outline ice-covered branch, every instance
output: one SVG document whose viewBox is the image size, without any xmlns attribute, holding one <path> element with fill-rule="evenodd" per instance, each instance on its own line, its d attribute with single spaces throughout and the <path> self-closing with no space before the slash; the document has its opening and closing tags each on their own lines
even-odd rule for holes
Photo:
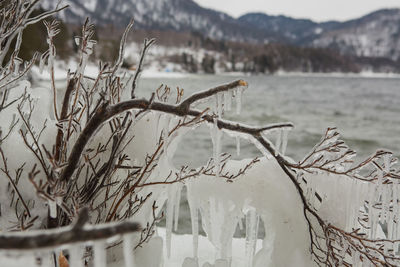
<svg viewBox="0 0 400 267">
<path fill-rule="evenodd" d="M 185 99 L 180 105 L 180 108 L 184 114 L 185 113 L 189 110 L 191 104 L 195 103 L 195 102 L 212 96 L 218 94 L 216 93 L 224 92 L 240 87 L 245 87 L 249 84 L 243 80 L 238 80 L 233 82 L 226 84 L 221 85 L 211 89 L 196 93 Z"/>
<path fill-rule="evenodd" d="M 156 39 L 149 39 L 151 40 L 145 39 L 144 41 L 142 53 L 141 54 L 139 63 L 132 82 L 131 91 L 131 99 L 132 99 L 136 98 L 135 93 L 135 92 L 137 85 L 138 80 L 141 74 L 145 56 L 146 55 L 149 48 L 154 44 L 155 40 Z"/>
<path fill-rule="evenodd" d="M 202 95 L 188 98 L 189 99 L 184 106 L 180 105 L 173 105 L 159 102 L 155 102 L 151 98 L 150 100 L 142 99 L 135 99 L 121 102 L 114 105 L 109 105 L 107 101 L 99 107 L 79 136 L 68 158 L 67 164 L 60 176 L 62 181 L 68 180 L 72 175 L 78 163 L 82 153 L 86 145 L 96 130 L 106 121 L 117 115 L 129 110 L 135 109 L 146 110 L 150 110 L 168 113 L 179 116 L 184 116 L 201 117 L 201 119 L 210 123 L 217 123 L 217 126 L 221 129 L 249 134 L 253 136 L 259 136 L 264 131 L 282 128 L 290 128 L 294 126 L 290 123 L 275 124 L 267 127 L 253 127 L 223 120 L 213 120 L 216 118 L 212 115 L 204 114 L 200 111 L 190 109 L 186 111 L 186 105 L 189 105 L 195 101 L 209 96 L 213 92 L 214 94 L 226 88 L 232 88 L 243 85 L 243 82 L 237 81 L 218 88 L 224 88 L 222 89 L 214 88 L 209 90 L 209 93 L 202 93 Z M 271 147 L 271 148 L 275 154 L 275 150 Z"/>
<path fill-rule="evenodd" d="M 66 227 L 53 230 L 47 230 L 46 232 L 40 231 L 34 231 L 14 233 L 0 235 L 0 249 L 9 250 L 21 250 L 47 248 L 53 248 L 68 244 L 89 242 L 99 240 L 104 240 L 116 236 L 141 231 L 141 228 L 139 224 L 134 222 L 128 221 L 117 223 L 112 223 L 101 225 L 91 226 L 87 224 L 89 218 L 87 209 L 83 209 L 79 216 L 76 224 Z"/>
</svg>

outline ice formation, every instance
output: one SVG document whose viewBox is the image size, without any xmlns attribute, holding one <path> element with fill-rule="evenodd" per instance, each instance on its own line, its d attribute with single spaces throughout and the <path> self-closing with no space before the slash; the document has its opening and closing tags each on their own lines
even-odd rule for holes
<svg viewBox="0 0 400 267">
<path fill-rule="evenodd" d="M 123 248 L 125 264 L 126 267 L 133 267 L 135 266 L 133 253 L 134 249 L 133 240 L 133 236 L 129 234 L 123 236 Z"/>
<path fill-rule="evenodd" d="M 93 244 L 94 264 L 95 267 L 106 267 L 107 262 L 105 250 L 106 248 L 106 243 L 103 241 L 98 241 Z"/>
<path fill-rule="evenodd" d="M 194 247 L 198 248 L 198 224 L 197 226 L 198 216 L 197 210 L 201 211 L 202 224 L 209 240 L 215 247 L 216 256 L 215 260 L 231 261 L 232 240 L 234 231 L 240 224 L 242 218 L 246 215 L 246 238 L 243 242 L 247 243 L 245 256 L 247 266 L 266 266 L 264 265 L 254 265 L 256 261 L 255 255 L 265 250 L 264 254 L 270 255 L 272 266 L 311 266 L 307 254 L 309 241 L 306 231 L 306 222 L 301 216 L 301 205 L 298 201 L 298 197 L 294 194 L 295 188 L 283 178 L 284 174 L 272 160 L 264 159 L 252 168 L 242 177 L 233 183 L 226 183 L 221 178 L 211 177 L 200 177 L 187 183 L 188 198 L 192 219 Z M 266 217 L 265 228 L 275 237 L 266 236 L 267 243 L 257 252 L 255 245 L 258 231 L 259 217 Z M 245 161 L 228 161 L 228 168 L 233 171 L 242 167 L 249 162 Z M 288 248 L 293 252 L 292 256 L 284 256 Z M 193 260 L 198 258 L 197 250 L 194 250 Z M 277 203 L 285 203 L 283 208 Z M 185 263 L 189 264 L 189 258 Z"/>
</svg>

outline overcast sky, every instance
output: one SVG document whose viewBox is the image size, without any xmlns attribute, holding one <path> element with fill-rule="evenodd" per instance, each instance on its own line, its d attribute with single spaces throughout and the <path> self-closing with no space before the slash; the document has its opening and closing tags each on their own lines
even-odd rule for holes
<svg viewBox="0 0 400 267">
<path fill-rule="evenodd" d="M 285 15 L 300 18 L 309 18 L 317 21 L 336 20 L 346 20 L 359 17 L 377 9 L 395 7 L 400 8 L 400 0 L 193 0 L 202 6 L 219 10 L 227 13 L 235 17 L 242 15 L 249 12 L 263 12 L 272 15 Z"/>
</svg>

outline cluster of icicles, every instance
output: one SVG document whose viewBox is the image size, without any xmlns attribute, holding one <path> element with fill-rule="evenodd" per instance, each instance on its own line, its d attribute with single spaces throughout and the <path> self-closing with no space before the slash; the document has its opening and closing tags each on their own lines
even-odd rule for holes
<svg viewBox="0 0 400 267">
<path fill-rule="evenodd" d="M 334 225 L 350 233 L 356 231 L 367 240 L 389 240 L 388 242 L 374 243 L 364 242 L 366 246 L 381 248 L 384 254 L 390 257 L 397 258 L 400 256 L 400 242 L 398 242 L 400 235 L 400 182 L 398 178 L 392 178 L 388 175 L 393 171 L 392 167 L 397 161 L 393 159 L 390 153 L 383 155 L 382 165 L 377 165 L 372 177 L 366 178 L 365 180 L 352 178 L 342 175 L 331 175 L 321 172 L 310 174 L 298 173 L 298 182 L 303 188 L 308 204 L 318 212 L 320 216 Z M 340 264 L 343 259 L 353 264 L 353 266 L 375 266 L 358 250 L 365 251 L 361 248 L 356 249 L 342 239 L 336 240 L 338 250 L 341 255 Z M 369 250 L 369 254 L 377 259 L 384 260 L 383 256 L 380 252 Z M 351 257 L 345 255 L 351 251 Z M 330 158 L 327 152 L 324 157 Z M 340 162 L 335 162 L 336 165 L 340 166 Z M 357 171 L 361 176 L 361 169 Z M 367 171 L 364 173 L 371 173 L 371 171 Z M 315 155 L 315 158 L 322 155 Z M 342 161 L 347 160 L 344 157 Z"/>
<path fill-rule="evenodd" d="M 193 250 L 193 257 L 189 257 L 185 258 L 182 267 L 199 267 L 198 253 L 199 245 L 199 222 L 201 217 L 202 228 L 205 232 L 209 241 L 214 245 L 216 252 L 214 265 L 207 262 L 202 265 L 204 267 L 229 267 L 232 263 L 232 242 L 237 226 L 241 231 L 245 229 L 245 267 L 253 267 L 259 230 L 260 217 L 255 208 L 250 206 L 244 207 L 238 207 L 234 205 L 228 200 L 224 201 L 218 200 L 211 196 L 205 199 L 196 195 L 197 191 L 196 185 L 189 182 L 186 185 L 188 203 L 190 208 L 190 213 L 192 228 Z M 217 93 L 214 97 L 215 108 L 213 109 L 215 116 L 213 125 L 210 125 L 210 133 L 213 146 L 213 153 L 215 177 L 210 179 L 220 180 L 222 143 L 223 134 L 226 133 L 230 136 L 235 138 L 236 142 L 236 152 L 239 157 L 240 153 L 240 140 L 245 139 L 253 143 L 260 151 L 265 156 L 270 160 L 273 156 L 252 137 L 241 133 L 225 131 L 218 128 L 218 120 L 223 120 L 223 115 L 227 112 L 233 109 L 232 101 L 236 99 L 236 114 L 241 115 L 242 95 L 245 88 L 241 87 L 229 91 Z M 169 186 L 168 193 L 168 200 L 166 204 L 166 247 L 167 257 L 171 256 L 171 241 L 172 231 L 178 229 L 179 210 L 181 199 L 181 193 L 184 185 L 180 183 Z M 269 131 L 264 135 L 276 134 L 275 138 L 276 142 L 274 147 L 277 153 L 284 155 L 286 150 L 289 127 L 284 127 L 274 131 Z"/>
</svg>

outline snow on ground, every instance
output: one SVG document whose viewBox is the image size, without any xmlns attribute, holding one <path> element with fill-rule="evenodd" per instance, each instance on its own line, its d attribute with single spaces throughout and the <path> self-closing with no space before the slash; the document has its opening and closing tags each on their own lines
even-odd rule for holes
<svg viewBox="0 0 400 267">
<path fill-rule="evenodd" d="M 180 71 L 174 71 L 176 68 L 172 66 L 167 66 L 164 68 L 159 67 L 155 65 L 151 65 L 143 70 L 141 77 L 146 78 L 181 78 L 186 77 L 190 74 Z M 54 74 L 55 80 L 67 80 L 67 72 L 68 68 L 71 72 L 76 71 L 78 64 L 76 61 L 71 60 L 68 62 L 56 61 L 54 69 Z M 31 70 L 32 72 L 32 76 L 39 80 L 43 81 L 47 81 L 51 79 L 51 75 L 47 68 L 44 68 L 41 73 L 39 66 L 33 66 Z M 85 71 L 85 76 L 92 78 L 96 78 L 99 73 L 99 66 L 91 62 L 86 65 Z M 132 75 L 136 72 L 135 71 L 127 70 L 123 70 Z"/>
<path fill-rule="evenodd" d="M 188 76 L 189 74 L 183 72 L 171 71 L 172 70 L 168 68 L 162 69 L 155 66 L 150 66 L 152 67 L 147 68 L 144 70 L 143 71 L 141 77 L 146 78 L 183 78 Z M 130 72 L 134 73 L 131 71 L 130 71 Z"/>
<path fill-rule="evenodd" d="M 54 66 L 54 74 L 55 80 L 66 80 L 67 78 L 67 70 L 69 70 L 73 73 L 77 68 L 79 63 L 73 60 L 70 60 L 67 62 L 59 60 L 56 60 Z M 39 67 L 37 66 L 33 66 L 31 70 L 34 77 L 39 80 L 50 80 L 51 76 L 49 71 L 47 67 L 45 68 L 41 71 Z M 93 63 L 88 63 L 85 69 L 85 76 L 89 77 L 94 78 L 98 75 L 99 71 L 99 69 L 97 65 Z"/>
<path fill-rule="evenodd" d="M 288 77 L 300 77 L 298 76 L 305 77 L 336 77 L 341 78 L 345 77 L 352 78 L 400 78 L 400 74 L 396 73 L 378 73 L 370 71 L 363 71 L 359 73 L 343 73 L 339 72 L 323 73 L 298 72 L 288 72 L 281 70 L 280 70 L 273 74 L 277 76 Z"/>
</svg>

